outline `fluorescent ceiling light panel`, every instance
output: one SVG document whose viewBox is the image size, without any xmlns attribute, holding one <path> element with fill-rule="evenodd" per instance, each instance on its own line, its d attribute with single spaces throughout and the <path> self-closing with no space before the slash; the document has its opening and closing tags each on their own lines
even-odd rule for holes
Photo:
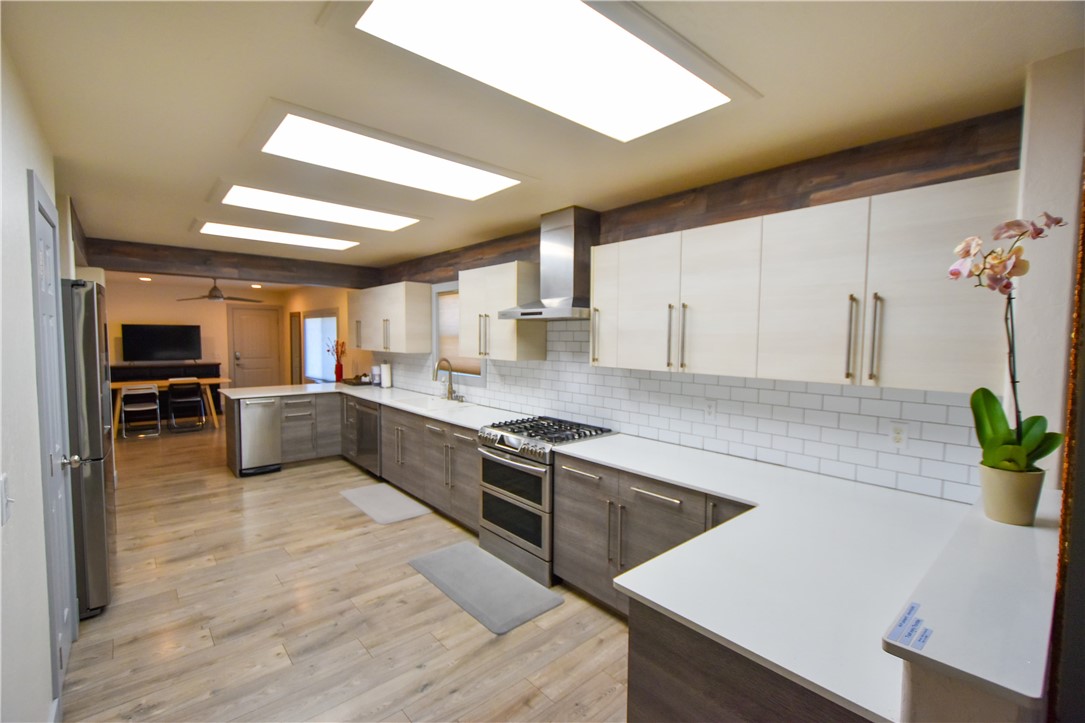
<svg viewBox="0 0 1085 723">
<path fill-rule="evenodd" d="M 268 153 L 308 163 L 467 200 L 476 200 L 520 183 L 514 179 L 364 135 L 288 113 L 262 149 Z"/>
<path fill-rule="evenodd" d="M 729 102 L 727 96 L 579 0 L 374 0 L 356 24 L 357 28 L 547 110 L 623 142 L 628 141 Z"/>
<path fill-rule="evenodd" d="M 276 213 L 386 231 L 395 231 L 418 222 L 418 219 L 312 199 L 243 186 L 233 185 L 221 203 Z"/>
<path fill-rule="evenodd" d="M 358 242 L 270 230 L 211 222 L 207 222 L 201 227 L 200 232 L 206 234 L 267 242 L 341 251 L 358 245 Z"/>
</svg>

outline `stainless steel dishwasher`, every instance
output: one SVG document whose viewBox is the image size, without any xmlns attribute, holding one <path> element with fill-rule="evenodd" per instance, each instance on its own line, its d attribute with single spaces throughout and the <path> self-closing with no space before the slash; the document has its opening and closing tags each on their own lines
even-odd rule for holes
<svg viewBox="0 0 1085 723">
<path fill-rule="evenodd" d="M 281 470 L 281 403 L 278 397 L 268 398 L 250 398 L 240 400 L 240 474 L 244 476 Z"/>
<path fill-rule="evenodd" d="M 357 458 L 359 465 L 377 477 L 381 476 L 381 448 L 380 405 L 374 402 L 358 399 L 357 404 Z"/>
</svg>

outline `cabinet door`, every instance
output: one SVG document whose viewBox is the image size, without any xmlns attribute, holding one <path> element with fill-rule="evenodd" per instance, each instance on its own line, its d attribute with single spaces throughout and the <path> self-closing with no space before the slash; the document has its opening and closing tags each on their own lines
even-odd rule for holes
<svg viewBox="0 0 1085 723">
<path fill-rule="evenodd" d="M 704 493 L 675 486 L 624 472 L 621 479 L 619 518 L 621 533 L 618 555 L 620 572 L 630 569 L 704 532 L 705 524 L 706 497 Z"/>
<path fill-rule="evenodd" d="M 358 339 L 359 348 L 371 350 L 383 350 L 385 346 L 385 308 L 388 296 L 386 287 L 374 287 L 357 291 L 356 302 L 358 309 L 358 317 L 355 321 L 355 332 Z"/>
<path fill-rule="evenodd" d="M 321 394 L 316 396 L 316 457 L 339 456 L 342 451 L 342 415 L 339 394 Z"/>
<path fill-rule="evenodd" d="M 414 282 L 401 282 L 383 287 L 386 294 L 383 315 L 387 324 L 386 338 L 388 351 L 404 353 L 429 353 L 432 348 L 432 290 L 429 284 Z"/>
<path fill-rule="evenodd" d="M 450 430 L 449 440 L 450 450 L 450 516 L 475 531 L 479 529 L 481 464 L 481 458 L 477 448 L 477 431 L 466 428 L 454 427 Z"/>
<path fill-rule="evenodd" d="M 593 365 L 608 367 L 618 367 L 619 296 L 618 292 L 620 244 L 613 243 L 602 246 L 592 247 L 591 278 L 591 349 L 590 360 Z"/>
<path fill-rule="evenodd" d="M 676 348 L 679 294 L 680 256 L 680 233 L 675 232 L 620 243 L 618 304 L 620 308 L 617 363 L 620 368 L 668 371 L 676 370 Z"/>
<path fill-rule="evenodd" d="M 764 217 L 762 251 L 757 376 L 763 378 L 849 384 L 857 383 L 866 265 L 867 235 L 870 198 L 865 198 L 785 212 Z"/>
<path fill-rule="evenodd" d="M 422 433 L 422 453 L 423 467 L 420 471 L 423 500 L 445 514 L 450 514 L 450 501 L 451 497 L 449 473 L 450 459 L 450 446 L 447 440 L 448 432 L 447 425 L 423 418 Z"/>
<path fill-rule="evenodd" d="M 613 578 L 617 571 L 617 530 L 619 471 L 572 458 L 557 456 L 553 484 L 553 568 L 556 575 L 604 603 L 625 612 L 627 599 L 613 587 Z"/>
<path fill-rule="evenodd" d="M 679 310 L 679 369 L 684 372 L 755 377 L 757 364 L 758 312 L 760 284 L 762 219 L 760 217 L 683 231 L 681 235 L 681 306 Z"/>
<path fill-rule="evenodd" d="M 1006 376 L 1006 345 L 1003 322 L 1004 296 L 986 289 L 974 289 L 974 280 L 949 281 L 946 270 L 953 258 L 952 249 L 967 236 L 982 235 L 988 243 L 992 227 L 1015 216 L 1018 172 L 1009 172 L 875 196 L 872 200 L 867 288 L 868 323 L 862 363 L 862 384 L 966 393 L 980 385 L 1000 389 Z"/>
<path fill-rule="evenodd" d="M 425 441 L 422 417 L 384 406 L 381 419 L 382 435 L 382 474 L 386 479 L 402 489 L 420 499 L 424 498 L 426 487 L 424 455 Z"/>
<path fill-rule="evenodd" d="M 353 398 L 341 395 L 342 430 L 341 435 L 341 454 L 355 465 L 359 464 L 357 439 L 358 441 L 357 404 Z"/>
<path fill-rule="evenodd" d="M 310 395 L 304 396 L 285 396 L 282 401 L 282 422 L 281 429 L 282 441 L 281 454 L 283 463 L 311 459 L 317 457 L 316 432 L 316 414 L 314 398 Z"/>
<path fill-rule="evenodd" d="M 458 277 L 458 297 L 460 318 L 459 333 L 459 348 L 461 356 L 470 357 L 485 357 L 484 332 L 484 316 L 487 312 L 487 268 L 478 268 L 460 271 Z"/>
<path fill-rule="evenodd" d="M 510 361 L 541 360 L 546 359 L 546 338 L 547 324 L 535 321 L 524 321 L 500 319 L 498 315 L 501 310 L 539 300 L 539 264 L 530 262 L 517 261 L 490 267 L 486 276 L 487 304 L 485 323 L 485 348 L 487 358 Z"/>
<path fill-rule="evenodd" d="M 753 508 L 753 506 L 734 500 L 708 495 L 706 499 L 706 529 L 711 529 L 732 519 Z"/>
</svg>

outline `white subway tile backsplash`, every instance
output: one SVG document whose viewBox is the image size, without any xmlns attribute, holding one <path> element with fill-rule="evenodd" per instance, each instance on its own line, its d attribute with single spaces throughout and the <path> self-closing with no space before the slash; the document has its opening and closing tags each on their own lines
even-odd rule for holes
<svg viewBox="0 0 1085 723">
<path fill-rule="evenodd" d="M 975 444 L 967 393 L 929 392 L 862 386 L 593 367 L 588 362 L 590 335 L 588 321 L 548 322 L 548 360 L 520 363 L 487 361 L 486 387 L 463 385 L 457 388 L 472 402 L 500 407 L 519 414 L 549 414 L 612 427 L 624 433 L 873 484 L 972 503 L 977 497 L 979 448 Z M 396 386 L 435 395 L 443 391 L 442 384 L 431 382 L 433 356 L 389 354 Z M 907 425 L 909 440 L 901 450 L 889 441 L 890 428 L 901 421 Z M 715 414 L 710 418 L 704 413 L 707 400 L 715 403 Z"/>
</svg>

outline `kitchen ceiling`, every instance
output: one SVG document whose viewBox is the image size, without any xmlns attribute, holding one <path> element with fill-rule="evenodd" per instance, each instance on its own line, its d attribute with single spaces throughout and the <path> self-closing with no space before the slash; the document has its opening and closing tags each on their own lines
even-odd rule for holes
<svg viewBox="0 0 1085 723">
<path fill-rule="evenodd" d="M 72 196 L 86 234 L 91 237 L 379 267 L 537 227 L 539 214 L 574 204 L 602 210 L 1015 106 L 1022 102 L 1026 64 L 1079 47 L 1085 34 L 1085 3 L 1075 2 L 873 2 L 642 2 L 645 10 L 754 89 L 732 102 L 630 142 L 617 142 L 355 29 L 366 3 L 266 2 L 4 2 L 2 7 L 2 35 L 54 154 L 58 194 Z M 520 184 L 473 202 L 372 180 L 259 152 L 275 125 L 288 110 L 384 134 L 521 180 Z M 233 183 L 409 216 L 421 221 L 393 233 L 220 205 L 219 201 Z M 198 227 L 209 221 L 359 241 L 359 245 L 340 252 L 202 235 Z"/>
</svg>

